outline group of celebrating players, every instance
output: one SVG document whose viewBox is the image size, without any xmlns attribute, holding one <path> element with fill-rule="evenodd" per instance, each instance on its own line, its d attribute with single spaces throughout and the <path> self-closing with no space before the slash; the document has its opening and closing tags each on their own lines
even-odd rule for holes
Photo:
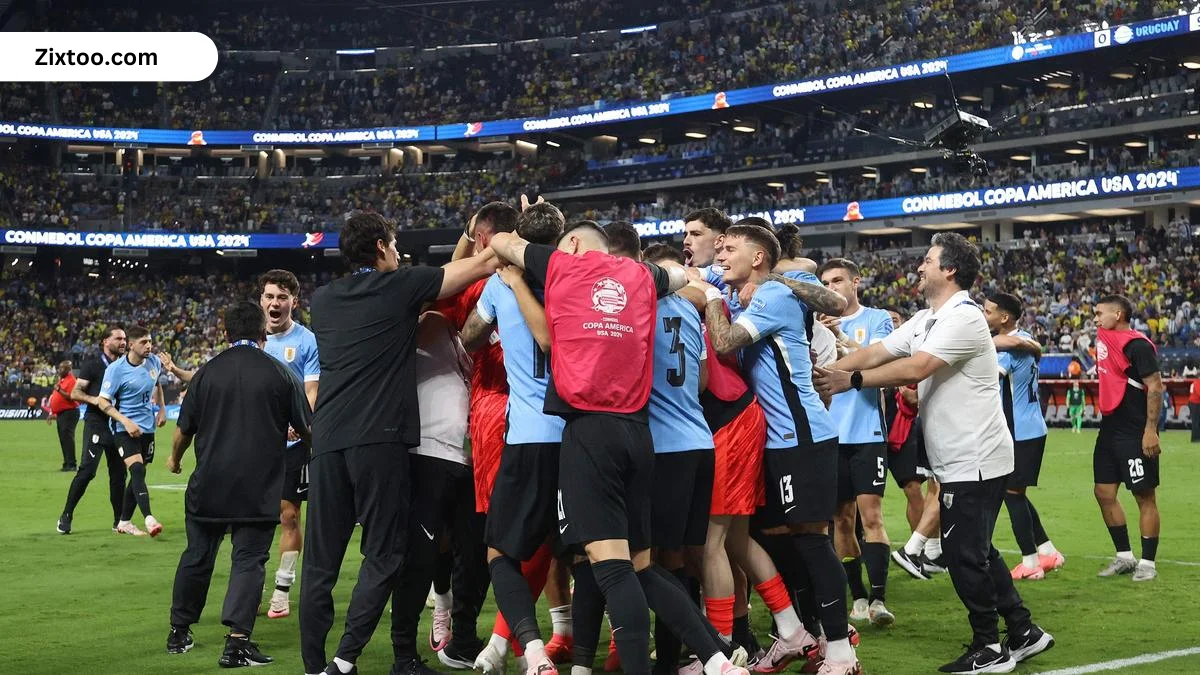
<svg viewBox="0 0 1200 675">
<path fill-rule="evenodd" d="M 416 653 L 417 626 L 430 584 L 434 615 L 429 643 L 444 666 L 501 675 L 510 645 L 528 675 L 552 675 L 566 661 L 573 675 L 590 674 L 606 612 L 611 630 L 606 670 L 717 675 L 781 672 L 798 660 L 809 673 L 858 674 L 856 621 L 886 627 L 897 621 L 886 601 L 889 558 L 919 580 L 948 569 L 971 616 L 975 642 L 943 672 L 1003 672 L 1054 645 L 1053 638 L 1031 621 L 1011 580 L 1041 578 L 1064 564 L 1024 491 L 1036 484 L 1047 433 L 1037 395 L 1038 344 L 1015 326 L 1023 311 L 1015 296 L 996 293 L 981 309 L 967 295 L 979 268 L 975 249 L 957 234 L 939 234 L 919 273 L 924 297 L 945 307 L 906 326 L 903 310 L 863 307 L 859 302 L 860 269 L 844 257 L 818 264 L 802 256 L 798 229 L 748 217 L 736 223 L 714 208 L 688 214 L 682 251 L 661 243 L 644 249 L 630 223 L 567 222 L 556 206 L 522 199 L 522 210 L 497 201 L 480 208 L 461 237 L 453 257 L 487 261 L 466 289 L 422 308 L 414 346 L 421 443 L 410 451 L 406 568 L 395 580 L 392 614 L 396 673 L 431 672 Z M 154 354 L 144 329 L 111 330 L 98 361 L 80 373 L 80 399 L 88 403 L 84 465 L 72 486 L 58 531 L 70 532 L 72 512 L 103 451 L 109 454 L 116 532 L 144 534 L 129 521 L 136 503 L 152 537 L 163 527 L 151 516 L 142 463 L 152 460 L 159 370 L 166 368 L 187 381 L 193 374 Z M 294 274 L 275 269 L 260 278 L 260 303 L 267 316 L 267 350 L 302 379 L 310 405 L 320 410 L 321 339 L 292 319 L 300 290 Z M 300 550 L 300 502 L 306 497 L 307 445 L 294 436 L 281 508 L 281 556 L 267 616 L 286 618 Z M 955 421 L 923 431 L 917 381 L 953 396 L 950 372 L 979 355 L 984 366 Z M 991 493 L 978 497 L 957 480 L 1001 485 L 1023 560 L 1009 572 L 991 545 Z M 906 497 L 910 540 L 892 553 L 880 510 L 888 469 Z M 748 623 L 746 593 L 751 585 L 771 612 L 773 643 L 761 650 Z M 306 672 L 350 673 L 357 653 L 342 653 L 325 667 L 322 645 L 305 653 Z M 490 580 L 499 614 L 490 641 L 479 642 L 474 627 Z M 1153 549 L 1134 567 L 1114 532 L 1119 554 L 1113 573 L 1153 577 Z M 983 354 L 947 335 L 982 324 L 991 335 Z M 543 642 L 534 603 L 544 590 L 550 603 L 554 637 Z M 987 540 L 942 548 L 959 524 Z M 185 631 L 168 639 L 168 652 L 186 651 L 192 640 Z M 1157 482 L 1157 461 L 1125 482 Z M 122 500 L 115 494 L 122 461 L 132 476 Z M 383 272 L 370 258 L 350 261 L 362 274 Z M 223 665 L 256 665 L 257 649 Z M 1001 645 L 995 623 L 1003 615 L 1010 635 Z M 926 450 L 931 434 L 945 442 Z"/>
</svg>

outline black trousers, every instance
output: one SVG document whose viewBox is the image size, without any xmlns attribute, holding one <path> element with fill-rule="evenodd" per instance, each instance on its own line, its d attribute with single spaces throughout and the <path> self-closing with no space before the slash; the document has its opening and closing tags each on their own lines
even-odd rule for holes
<svg viewBox="0 0 1200 675">
<path fill-rule="evenodd" d="M 75 431 L 80 418 L 79 408 L 64 411 L 57 416 L 56 423 L 58 437 L 63 458 L 63 467 L 77 467 L 75 448 Z"/>
<path fill-rule="evenodd" d="M 1031 617 L 1014 585 L 1009 572 L 999 553 L 992 544 L 992 536 L 1003 499 L 1006 476 L 985 481 L 942 483 L 940 503 L 942 547 L 954 588 L 967 610 L 974 636 L 972 647 L 999 643 L 998 618 L 1003 615 L 1010 634 L 1018 634 L 1031 624 Z"/>
<path fill-rule="evenodd" d="M 109 479 L 110 502 L 113 512 L 113 526 L 115 527 L 120 517 L 124 498 L 127 470 L 123 461 L 119 454 L 113 437 L 105 422 L 85 418 L 84 422 L 82 451 L 78 471 L 72 480 L 64 510 L 68 514 L 73 514 L 76 507 L 96 473 L 102 456 L 106 462 Z"/>
<path fill-rule="evenodd" d="M 376 628 L 399 575 L 405 558 L 410 486 L 408 448 L 400 444 L 374 444 L 314 455 L 309 465 L 309 494 L 300 595 L 301 652 L 306 673 L 321 672 L 327 665 L 325 643 L 334 618 L 332 593 L 356 522 L 362 526 L 360 551 L 363 559 L 346 614 L 346 626 L 335 656 L 355 662 Z"/>
<path fill-rule="evenodd" d="M 249 636 L 253 632 L 257 610 L 262 598 L 266 562 L 269 558 L 277 522 L 251 523 L 201 522 L 189 516 L 186 520 L 187 547 L 181 556 L 174 582 L 171 615 L 171 626 L 189 626 L 198 622 L 205 605 L 219 547 L 226 533 L 230 531 L 233 546 L 231 572 L 222 612 L 222 623 L 233 632 Z"/>
<path fill-rule="evenodd" d="M 394 655 L 398 661 L 416 658 L 418 625 L 439 556 L 442 535 L 450 534 L 455 558 L 455 573 L 452 578 L 454 597 L 452 616 L 453 638 L 459 646 L 469 647 L 478 642 L 476 626 L 479 612 L 485 599 L 490 578 L 482 534 L 482 514 L 475 513 L 472 467 L 441 459 L 415 455 L 410 457 L 412 482 L 411 508 L 406 561 L 393 596 L 392 633 Z M 472 532 L 472 520 L 479 522 Z"/>
<path fill-rule="evenodd" d="M 1191 423 L 1191 443 L 1200 442 L 1200 403 L 1189 403 Z"/>
</svg>

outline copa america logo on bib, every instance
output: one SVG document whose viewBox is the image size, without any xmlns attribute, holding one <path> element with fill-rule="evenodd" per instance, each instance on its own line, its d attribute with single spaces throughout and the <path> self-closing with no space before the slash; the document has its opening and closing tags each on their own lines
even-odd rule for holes
<svg viewBox="0 0 1200 675">
<path fill-rule="evenodd" d="M 627 305 L 627 295 L 624 286 L 616 280 L 610 277 L 606 277 L 592 284 L 591 295 L 594 310 L 604 314 L 619 314 Z"/>
<path fill-rule="evenodd" d="M 1106 344 L 1102 341 L 1098 340 L 1096 345 L 1097 349 L 1097 361 L 1102 361 L 1107 359 L 1108 355 L 1108 348 Z"/>
</svg>

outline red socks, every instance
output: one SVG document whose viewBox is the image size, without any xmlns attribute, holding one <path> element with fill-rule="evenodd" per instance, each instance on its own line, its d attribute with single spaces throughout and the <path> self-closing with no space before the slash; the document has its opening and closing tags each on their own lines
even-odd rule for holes
<svg viewBox="0 0 1200 675">
<path fill-rule="evenodd" d="M 778 573 L 775 577 L 755 586 L 755 588 L 773 614 L 783 611 L 792 606 L 790 596 L 781 576 Z"/>
<path fill-rule="evenodd" d="M 707 619 L 721 636 L 732 636 L 733 630 L 735 597 L 732 595 L 724 598 L 715 598 L 705 597 L 704 601 Z"/>
</svg>

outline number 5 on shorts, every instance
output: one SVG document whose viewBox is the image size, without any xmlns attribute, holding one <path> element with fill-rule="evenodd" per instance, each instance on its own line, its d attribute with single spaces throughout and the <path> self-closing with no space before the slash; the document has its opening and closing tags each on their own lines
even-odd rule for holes
<svg viewBox="0 0 1200 675">
<path fill-rule="evenodd" d="M 788 504 L 794 501 L 794 494 L 792 486 L 792 476 L 789 474 L 780 478 L 779 485 L 782 504 Z"/>
<path fill-rule="evenodd" d="M 886 470 L 885 459 L 881 456 L 877 456 L 877 480 L 885 480 Z"/>
</svg>

